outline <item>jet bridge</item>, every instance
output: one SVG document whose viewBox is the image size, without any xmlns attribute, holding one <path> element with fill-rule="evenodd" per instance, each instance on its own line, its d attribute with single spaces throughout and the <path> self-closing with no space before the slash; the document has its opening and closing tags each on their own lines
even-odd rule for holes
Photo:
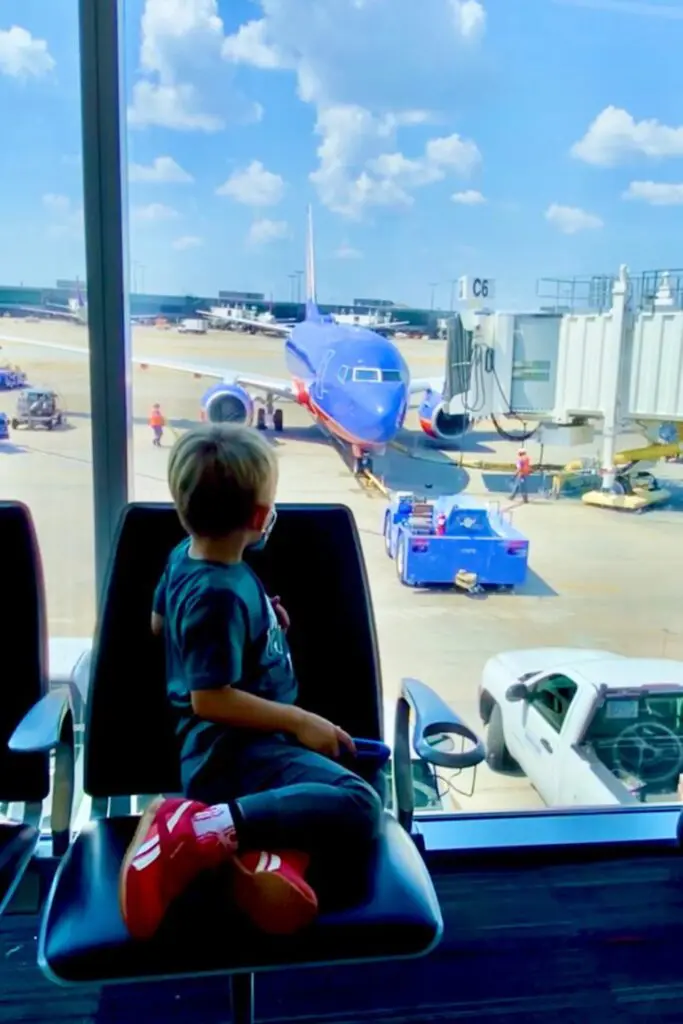
<svg viewBox="0 0 683 1024">
<path fill-rule="evenodd" d="M 665 271 L 657 275 L 657 288 L 645 308 L 635 309 L 628 270 L 623 266 L 612 285 L 611 306 L 598 312 L 489 312 L 465 311 L 450 322 L 446 350 L 446 395 L 451 413 L 463 413 L 473 420 L 510 415 L 542 423 L 548 443 L 574 445 L 590 443 L 598 426 L 602 434 L 601 464 L 609 482 L 615 472 L 616 440 L 621 432 L 641 430 L 650 443 L 646 461 L 652 461 L 652 443 L 662 445 L 662 457 L 671 455 L 668 449 L 683 442 L 683 312 L 678 292 Z"/>
</svg>

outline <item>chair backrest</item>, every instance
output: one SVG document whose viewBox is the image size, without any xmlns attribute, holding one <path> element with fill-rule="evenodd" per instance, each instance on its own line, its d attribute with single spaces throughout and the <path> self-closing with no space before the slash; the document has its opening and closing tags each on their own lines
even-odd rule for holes
<svg viewBox="0 0 683 1024">
<path fill-rule="evenodd" d="M 32 755 L 9 752 L 8 742 L 15 729 L 27 712 L 49 691 L 49 679 L 47 661 L 48 642 L 44 585 L 41 559 L 30 509 L 18 502 L 0 502 L 0 548 L 2 597 L 0 610 L 0 801 L 41 802 L 49 793 L 49 757 L 42 754 Z"/>
<path fill-rule="evenodd" d="M 179 787 L 178 756 L 171 714 L 166 697 L 162 645 L 150 633 L 150 615 L 153 592 L 171 549 L 185 536 L 172 505 L 132 504 L 123 512 L 110 564 L 109 575 L 94 647 L 86 717 L 85 756 L 85 791 L 100 797 L 177 791 Z M 279 505 L 276 525 L 265 549 L 249 558 L 271 596 L 279 595 L 292 620 L 289 639 L 300 688 L 300 705 L 330 718 L 356 736 L 382 738 L 382 696 L 375 627 L 363 557 L 353 517 L 347 507 L 334 505 Z"/>
</svg>

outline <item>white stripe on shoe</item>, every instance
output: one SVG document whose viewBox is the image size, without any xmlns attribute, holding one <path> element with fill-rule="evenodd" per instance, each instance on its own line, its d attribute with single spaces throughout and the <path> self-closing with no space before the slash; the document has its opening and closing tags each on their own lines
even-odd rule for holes
<svg viewBox="0 0 683 1024">
<path fill-rule="evenodd" d="M 282 861 L 279 855 L 265 852 L 261 852 L 259 859 L 253 873 L 268 872 L 276 872 L 282 867 Z"/>
</svg>

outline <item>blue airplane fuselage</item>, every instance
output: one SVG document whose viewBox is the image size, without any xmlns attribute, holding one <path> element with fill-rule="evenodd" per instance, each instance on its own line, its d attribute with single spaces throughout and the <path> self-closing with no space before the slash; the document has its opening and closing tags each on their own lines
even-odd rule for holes
<svg viewBox="0 0 683 1024">
<path fill-rule="evenodd" d="M 381 449 L 393 439 L 402 426 L 407 412 L 410 379 L 407 364 L 394 344 L 383 336 L 369 329 L 337 324 L 317 313 L 318 319 L 307 319 L 294 327 L 286 342 L 286 358 L 288 369 L 299 390 L 300 400 L 337 437 L 363 451 Z"/>
</svg>

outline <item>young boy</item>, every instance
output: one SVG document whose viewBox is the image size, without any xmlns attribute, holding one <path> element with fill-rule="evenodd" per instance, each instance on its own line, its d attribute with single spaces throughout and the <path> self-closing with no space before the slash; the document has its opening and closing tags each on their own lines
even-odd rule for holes
<svg viewBox="0 0 683 1024">
<path fill-rule="evenodd" d="M 164 633 L 168 695 L 176 714 L 184 799 L 157 799 L 145 812 L 123 862 L 120 878 L 120 906 L 129 931 L 136 939 L 153 937 L 171 903 L 203 869 L 231 864 L 235 901 L 257 927 L 272 933 L 291 933 L 311 922 L 317 911 L 317 896 L 304 877 L 311 853 L 355 854 L 375 837 L 382 807 L 375 789 L 339 763 L 340 753 L 353 754 L 353 741 L 339 726 L 296 706 L 297 685 L 284 629 L 258 578 L 243 560 L 244 551 L 265 542 L 274 518 L 277 466 L 273 450 L 256 430 L 225 425 L 203 425 L 188 432 L 176 443 L 169 460 L 169 485 L 180 519 L 190 537 L 173 550 L 155 595 L 152 629 Z"/>
</svg>

